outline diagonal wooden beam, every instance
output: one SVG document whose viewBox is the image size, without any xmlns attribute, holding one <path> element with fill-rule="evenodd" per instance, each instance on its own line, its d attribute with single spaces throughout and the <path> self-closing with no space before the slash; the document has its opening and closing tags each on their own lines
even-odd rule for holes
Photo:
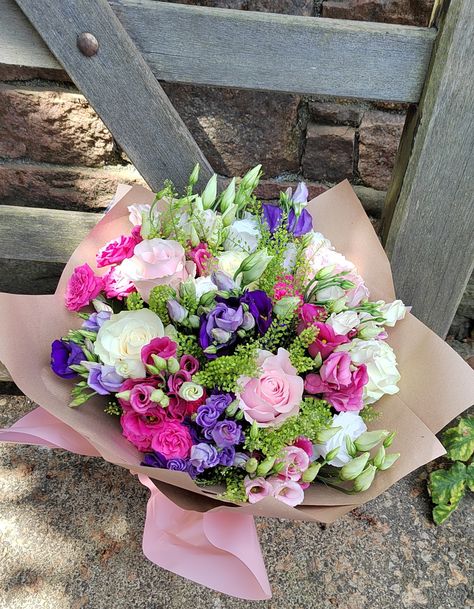
<svg viewBox="0 0 474 609">
<path fill-rule="evenodd" d="M 162 187 L 164 179 L 171 179 L 180 190 L 184 186 L 195 163 L 201 163 L 201 184 L 212 175 L 212 169 L 135 45 L 117 18 L 106 0 L 62 0 L 56 3 L 45 0 L 17 0 L 17 3 L 39 33 L 49 48 L 97 112 L 152 189 L 157 190 Z M 79 48 L 77 38 L 86 33 L 92 35 L 98 43 L 97 53 L 87 56 Z M 95 49 L 93 43 L 89 48 L 89 53 Z M 85 38 L 85 42 L 92 40 L 90 36 Z"/>
</svg>

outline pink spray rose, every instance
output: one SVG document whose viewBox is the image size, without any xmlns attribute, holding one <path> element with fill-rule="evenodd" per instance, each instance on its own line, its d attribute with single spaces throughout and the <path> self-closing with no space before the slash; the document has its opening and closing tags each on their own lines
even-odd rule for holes
<svg viewBox="0 0 474 609">
<path fill-rule="evenodd" d="M 266 480 L 262 477 L 251 479 L 247 476 L 244 480 L 245 491 L 249 501 L 249 503 L 255 503 L 259 501 L 268 496 L 272 496 L 273 489 L 272 485 Z"/>
<path fill-rule="evenodd" d="M 131 293 L 136 292 L 134 284 L 122 273 L 121 266 L 114 266 L 104 277 L 104 290 L 107 298 L 118 298 L 120 301 Z"/>
<path fill-rule="evenodd" d="M 168 359 L 176 356 L 177 350 L 177 344 L 168 337 L 158 337 L 160 338 L 155 338 L 147 345 L 141 349 L 141 356 L 142 362 L 146 365 L 154 365 L 151 355 L 156 355 L 164 359 Z"/>
<path fill-rule="evenodd" d="M 143 452 L 150 450 L 152 445 L 152 440 L 157 430 L 166 416 L 164 409 L 160 408 L 150 410 L 147 417 L 139 414 L 133 410 L 125 411 L 121 416 L 120 420 L 124 437 L 130 442 L 139 450 Z"/>
<path fill-rule="evenodd" d="M 210 252 L 206 243 L 200 243 L 189 251 L 189 256 L 196 265 L 197 270 L 197 274 L 200 276 L 204 275 L 208 273 L 208 268 L 210 260 L 212 256 L 211 252 Z"/>
<path fill-rule="evenodd" d="M 304 499 L 304 491 L 301 485 L 297 482 L 293 480 L 283 480 L 277 477 L 273 477 L 267 480 L 272 486 L 272 496 L 292 507 L 300 504 Z"/>
<path fill-rule="evenodd" d="M 123 274 L 131 280 L 144 300 L 148 301 L 151 289 L 158 285 L 168 285 L 176 287 L 187 279 L 189 274 L 186 262 L 184 249 L 178 241 L 155 238 L 150 240 L 145 240 L 135 246 L 134 256 L 123 261 L 121 268 Z M 193 263 L 189 264 L 194 267 Z"/>
<path fill-rule="evenodd" d="M 304 382 L 290 362 L 288 351 L 279 347 L 277 356 L 267 351 L 260 351 L 258 356 L 257 365 L 263 369 L 260 378 L 240 377 L 239 382 L 243 389 L 239 396 L 240 406 L 247 421 L 251 423 L 255 421 L 260 427 L 278 426 L 287 418 L 298 413 L 304 387 Z"/>
<path fill-rule="evenodd" d="M 65 303 L 68 310 L 77 311 L 86 306 L 96 297 L 103 288 L 103 279 L 95 275 L 89 264 L 85 264 L 75 268 L 68 282 L 66 290 Z"/>
<path fill-rule="evenodd" d="M 120 264 L 124 259 L 132 257 L 135 246 L 141 239 L 141 237 L 137 238 L 132 232 L 132 236 L 121 236 L 117 239 L 109 242 L 103 247 L 99 251 L 96 257 L 97 265 L 99 268 L 115 264 Z"/>
<path fill-rule="evenodd" d="M 278 475 L 278 477 L 284 480 L 288 480 L 299 481 L 303 472 L 307 470 L 309 466 L 309 455 L 305 450 L 296 446 L 288 446 L 282 449 L 281 453 L 275 463 L 284 463 L 284 468 Z"/>
<path fill-rule="evenodd" d="M 177 458 L 184 459 L 188 457 L 192 446 L 192 439 L 188 428 L 177 421 L 165 420 L 157 428 L 152 440 L 152 449 L 162 454 L 166 459 Z"/>
</svg>

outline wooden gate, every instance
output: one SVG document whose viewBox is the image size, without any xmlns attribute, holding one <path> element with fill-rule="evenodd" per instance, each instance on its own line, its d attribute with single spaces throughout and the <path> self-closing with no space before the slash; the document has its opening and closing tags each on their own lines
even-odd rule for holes
<svg viewBox="0 0 474 609">
<path fill-rule="evenodd" d="M 205 181 L 213 171 L 157 80 L 360 99 L 406 102 L 411 103 L 384 212 L 384 241 L 391 260 L 398 297 L 413 305 L 414 314 L 441 336 L 445 336 L 472 271 L 474 262 L 473 152 L 474 148 L 474 1 L 466 0 L 437 1 L 429 28 L 214 9 L 144 0 L 0 0 L 0 64 L 44 68 L 63 67 L 103 120 L 151 188 L 157 191 L 167 177 L 181 188 L 196 161 L 202 165 L 201 180 Z M 0 259 L 65 262 L 70 253 L 97 220 L 99 215 L 0 205 Z"/>
</svg>

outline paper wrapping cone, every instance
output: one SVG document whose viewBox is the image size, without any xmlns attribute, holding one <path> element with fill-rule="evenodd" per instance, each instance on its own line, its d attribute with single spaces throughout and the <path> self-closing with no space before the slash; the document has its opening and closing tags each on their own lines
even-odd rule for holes
<svg viewBox="0 0 474 609">
<path fill-rule="evenodd" d="M 257 504 L 237 506 L 217 501 L 215 492 L 198 488 L 186 473 L 139 466 L 143 456 L 122 436 L 118 420 L 103 413 L 103 399 L 96 398 L 76 409 L 67 408 L 71 384 L 55 376 L 50 369 L 50 345 L 53 340 L 80 324 L 80 320 L 64 308 L 64 291 L 73 268 L 86 262 L 94 269 L 96 251 L 108 241 L 129 230 L 127 206 L 134 204 L 150 203 L 155 195 L 143 187 L 119 187 L 111 208 L 72 255 L 61 277 L 55 295 L 31 296 L 0 294 L 0 358 L 21 390 L 51 414 L 85 438 L 104 459 L 154 480 L 162 492 L 183 508 L 206 512 L 227 504 L 226 510 L 247 514 L 329 522 L 357 506 L 371 500 L 408 473 L 444 453 L 444 449 L 434 434 L 474 402 L 474 372 L 451 348 L 413 316 L 409 315 L 389 331 L 388 341 L 396 351 L 401 376 L 400 391 L 396 396 L 384 396 L 376 405 L 381 414 L 373 426 L 397 432 L 392 451 L 401 453 L 400 459 L 388 470 L 378 474 L 372 487 L 366 492 L 352 495 L 318 484 L 312 485 L 305 493 L 304 503 L 294 509 L 272 498 L 267 498 Z M 394 300 L 394 291 L 389 262 L 368 218 L 347 180 L 313 200 L 307 206 L 314 219 L 314 228 L 330 239 L 336 249 L 356 264 L 370 291 L 371 299 Z"/>
</svg>

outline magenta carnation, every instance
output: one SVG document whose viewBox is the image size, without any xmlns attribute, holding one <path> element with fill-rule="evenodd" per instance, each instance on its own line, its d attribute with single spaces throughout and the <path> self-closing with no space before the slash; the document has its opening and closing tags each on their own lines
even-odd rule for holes
<svg viewBox="0 0 474 609">
<path fill-rule="evenodd" d="M 116 264 L 120 264 L 124 260 L 132 256 L 134 251 L 134 248 L 138 241 L 134 236 L 126 236 L 122 235 L 117 239 L 109 242 L 104 247 L 100 249 L 96 257 L 97 265 L 99 268 Z"/>
<path fill-rule="evenodd" d="M 103 288 L 104 283 L 102 278 L 95 275 L 91 267 L 87 263 L 75 268 L 72 275 L 69 280 L 66 288 L 65 303 L 68 310 L 74 311 L 78 311 L 89 304 L 100 292 Z"/>
</svg>

